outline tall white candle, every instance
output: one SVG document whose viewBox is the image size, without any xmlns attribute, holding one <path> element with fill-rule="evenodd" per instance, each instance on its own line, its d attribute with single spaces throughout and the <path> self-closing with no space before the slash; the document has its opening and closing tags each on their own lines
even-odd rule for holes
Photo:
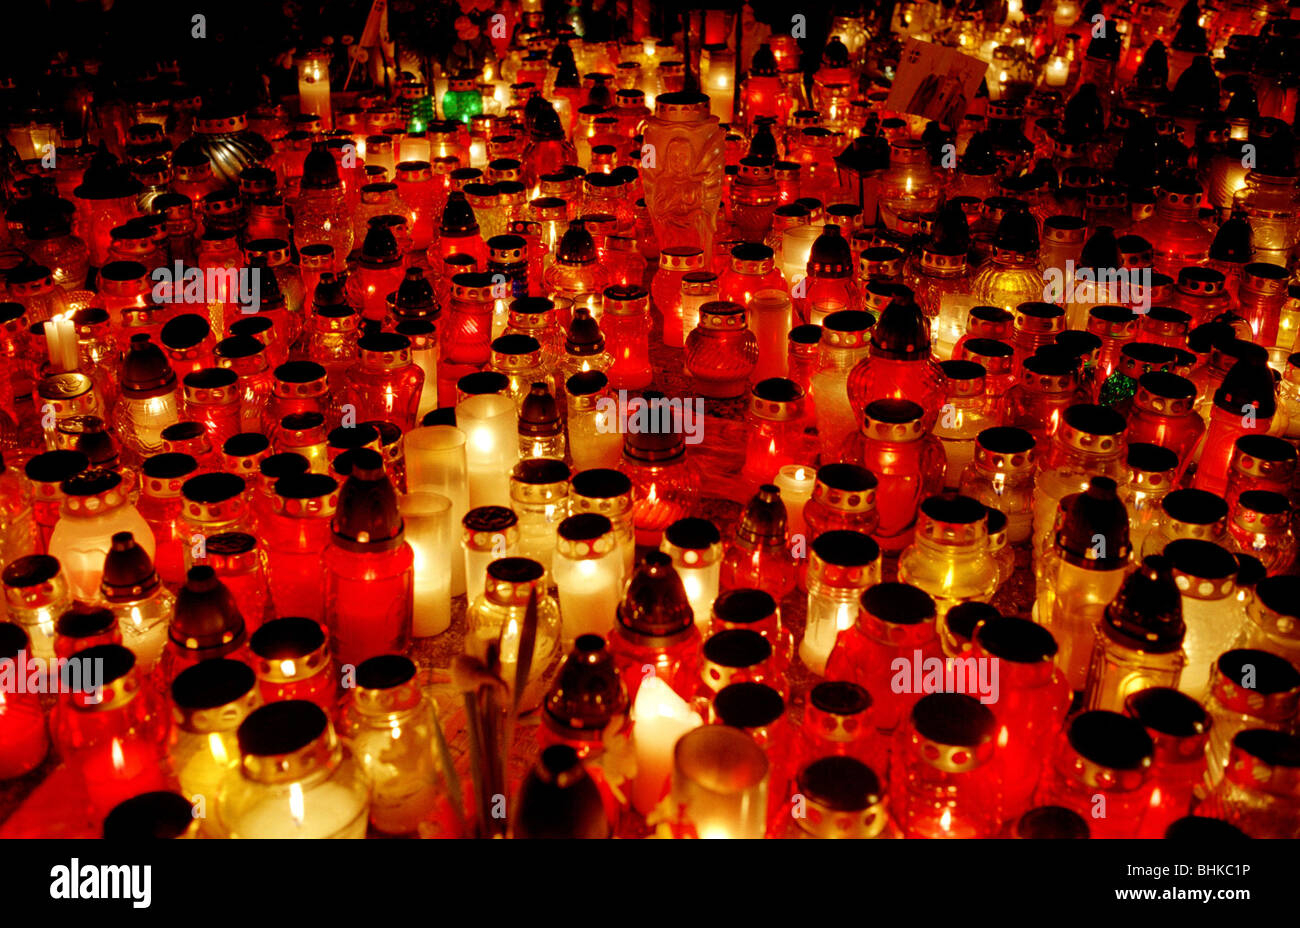
<svg viewBox="0 0 1300 928">
<path fill-rule="evenodd" d="M 644 681 L 638 691 L 632 713 L 637 772 L 633 787 L 633 805 L 643 815 L 647 814 L 658 804 L 672 773 L 674 747 L 682 735 L 703 724 L 701 717 L 662 680 L 652 676 Z"/>
<path fill-rule="evenodd" d="M 469 396 L 456 407 L 457 426 L 466 434 L 466 459 L 470 508 L 490 505 L 511 506 L 509 474 L 518 460 L 517 409 L 513 399 L 495 394 Z"/>
<path fill-rule="evenodd" d="M 454 536 L 469 507 L 466 458 L 466 435 L 459 429 L 446 425 L 417 428 L 407 433 L 404 438 L 404 451 L 408 488 L 411 493 L 424 492 L 436 493 L 450 500 L 449 516 Z M 450 566 L 451 576 L 450 596 L 456 596 L 467 592 L 463 557 L 454 557 Z"/>
<path fill-rule="evenodd" d="M 299 82 L 299 109 L 302 114 L 314 114 L 321 118 L 323 128 L 327 130 L 333 128 L 330 92 L 329 57 L 326 52 L 312 52 L 298 59 L 297 63 Z"/>
<path fill-rule="evenodd" d="M 408 494 L 399 498 L 399 509 L 405 524 L 405 538 L 412 548 L 414 556 L 414 600 L 413 633 L 414 637 L 430 637 L 446 631 L 451 622 L 451 567 L 460 560 L 453 546 L 453 529 L 451 515 L 451 501 L 443 495 L 426 491 Z"/>
</svg>

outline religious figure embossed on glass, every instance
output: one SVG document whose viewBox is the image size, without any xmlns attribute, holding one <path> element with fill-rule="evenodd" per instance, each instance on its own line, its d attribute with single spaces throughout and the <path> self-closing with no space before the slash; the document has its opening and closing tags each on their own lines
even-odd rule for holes
<svg viewBox="0 0 1300 928">
<path fill-rule="evenodd" d="M 707 256 L 711 254 L 724 174 L 725 136 L 716 117 L 709 114 L 709 97 L 699 92 L 671 92 L 657 97 L 655 115 L 646 121 L 643 134 L 642 175 L 646 201 L 659 241 L 675 245 L 700 247 Z"/>
</svg>

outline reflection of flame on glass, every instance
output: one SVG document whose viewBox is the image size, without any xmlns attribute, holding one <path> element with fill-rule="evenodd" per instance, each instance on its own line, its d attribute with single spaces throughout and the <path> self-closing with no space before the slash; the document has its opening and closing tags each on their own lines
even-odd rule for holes
<svg viewBox="0 0 1300 928">
<path fill-rule="evenodd" d="M 118 774 L 123 772 L 125 768 L 125 761 L 120 740 L 117 738 L 112 738 L 110 747 L 113 767 Z"/>
<path fill-rule="evenodd" d="M 295 782 L 290 784 L 289 802 L 291 815 L 297 825 L 302 826 L 305 817 L 304 799 L 300 783 Z"/>
<path fill-rule="evenodd" d="M 940 828 L 945 832 L 950 831 L 952 819 L 951 810 L 947 808 L 945 808 L 940 818 Z"/>
</svg>

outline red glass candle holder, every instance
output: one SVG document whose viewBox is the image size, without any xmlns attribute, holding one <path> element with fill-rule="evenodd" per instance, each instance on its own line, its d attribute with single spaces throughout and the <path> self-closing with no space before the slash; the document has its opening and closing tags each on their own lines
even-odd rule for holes
<svg viewBox="0 0 1300 928">
<path fill-rule="evenodd" d="M 1130 838 L 1138 835 L 1152 793 L 1150 778 L 1155 748 L 1150 737 L 1137 719 L 1102 710 L 1090 710 L 1074 716 L 1062 733 L 1037 794 L 1039 804 L 1061 806 L 1071 809 L 1087 819 L 1094 838 Z"/>
<path fill-rule="evenodd" d="M 329 651 L 326 633 L 318 622 L 302 617 L 284 617 L 267 622 L 252 635 L 249 641 L 251 660 L 262 698 L 266 702 L 301 699 L 317 703 L 326 713 L 333 714 L 339 697 L 338 675 Z"/>
<path fill-rule="evenodd" d="M 1125 712 L 1142 724 L 1154 745 L 1150 800 L 1142 815 L 1138 837 L 1161 838 L 1174 822 L 1190 813 L 1196 801 L 1198 789 L 1203 789 L 1206 771 L 1205 751 L 1209 739 L 1210 719 L 1204 708 L 1195 700 L 1176 689 L 1165 687 L 1152 687 L 1130 694 L 1125 701 Z"/>
<path fill-rule="evenodd" d="M 694 615 L 684 588 L 667 554 L 654 550 L 647 554 L 630 581 L 617 613 L 617 621 L 608 638 L 610 652 L 626 687 L 629 700 L 634 702 L 642 681 L 656 675 L 683 699 L 689 701 L 694 695 L 698 678 L 702 644 L 700 632 L 694 621 Z"/>
<path fill-rule="evenodd" d="M 869 588 L 861 594 L 858 618 L 853 627 L 840 633 L 827 663 L 826 678 L 832 680 L 846 680 L 860 684 L 872 696 L 875 729 L 885 736 L 890 736 L 905 718 L 919 696 L 911 682 L 923 669 L 924 660 L 942 657 L 942 650 L 935 624 L 937 613 L 934 600 L 920 589 L 904 583 L 884 582 Z M 900 657 L 908 665 L 907 687 L 896 688 L 891 684 L 896 675 L 893 664 Z"/>
<path fill-rule="evenodd" d="M 38 692 L 13 691 L 0 694 L 0 782 L 21 776 L 38 767 L 47 754 L 49 745 L 45 717 Z M 13 661 L 12 672 L 25 678 L 28 674 L 29 641 L 26 634 L 20 626 L 11 622 L 0 623 L 0 664 Z"/>
</svg>

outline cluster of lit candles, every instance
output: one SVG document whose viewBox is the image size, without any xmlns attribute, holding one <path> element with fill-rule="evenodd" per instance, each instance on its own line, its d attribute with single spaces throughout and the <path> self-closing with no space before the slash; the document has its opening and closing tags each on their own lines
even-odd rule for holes
<svg viewBox="0 0 1300 928">
<path fill-rule="evenodd" d="M 5 621 L 0 627 L 0 780 L 28 775 L 56 756 L 72 815 L 105 832 L 236 837 L 468 836 L 877 837 L 1300 836 L 1300 672 L 1293 519 L 1300 424 L 1300 303 L 1290 271 L 1300 227 L 1288 98 L 1217 78 L 1275 32 L 1274 21 L 1187 8 L 1149 23 L 1059 0 L 1047 10 L 1011 4 L 1000 24 L 957 19 L 937 3 L 898 3 L 892 24 L 839 16 L 807 84 L 797 42 L 716 10 L 686 15 L 682 34 L 598 43 L 549 27 L 540 2 L 524 2 L 505 51 L 466 73 L 399 77 L 391 90 L 341 95 L 328 50 L 299 54 L 297 118 L 272 105 L 244 114 L 178 105 L 188 119 L 104 127 L 99 150 L 75 144 L 51 166 L 39 160 L 37 124 L 10 132 L 31 157 L 7 164 L 9 269 L 3 277 L 0 511 Z M 954 127 L 886 107 L 890 33 L 898 40 L 940 41 L 988 61 L 987 91 Z M 481 762 L 535 720 L 537 756 L 499 824 L 483 814 L 492 776 Z M 421 666 L 439 636 L 464 636 L 454 672 L 473 771 L 457 770 L 446 740 L 455 715 Z M 1173 138 L 1148 184 L 1132 173 L 1157 136 Z M 1033 588 L 1025 616 L 999 613 L 1014 577 Z M 1082 291 L 1105 271 L 1132 289 Z M 1260 147 L 1259 164 L 1233 160 L 1242 143 Z"/>
</svg>

